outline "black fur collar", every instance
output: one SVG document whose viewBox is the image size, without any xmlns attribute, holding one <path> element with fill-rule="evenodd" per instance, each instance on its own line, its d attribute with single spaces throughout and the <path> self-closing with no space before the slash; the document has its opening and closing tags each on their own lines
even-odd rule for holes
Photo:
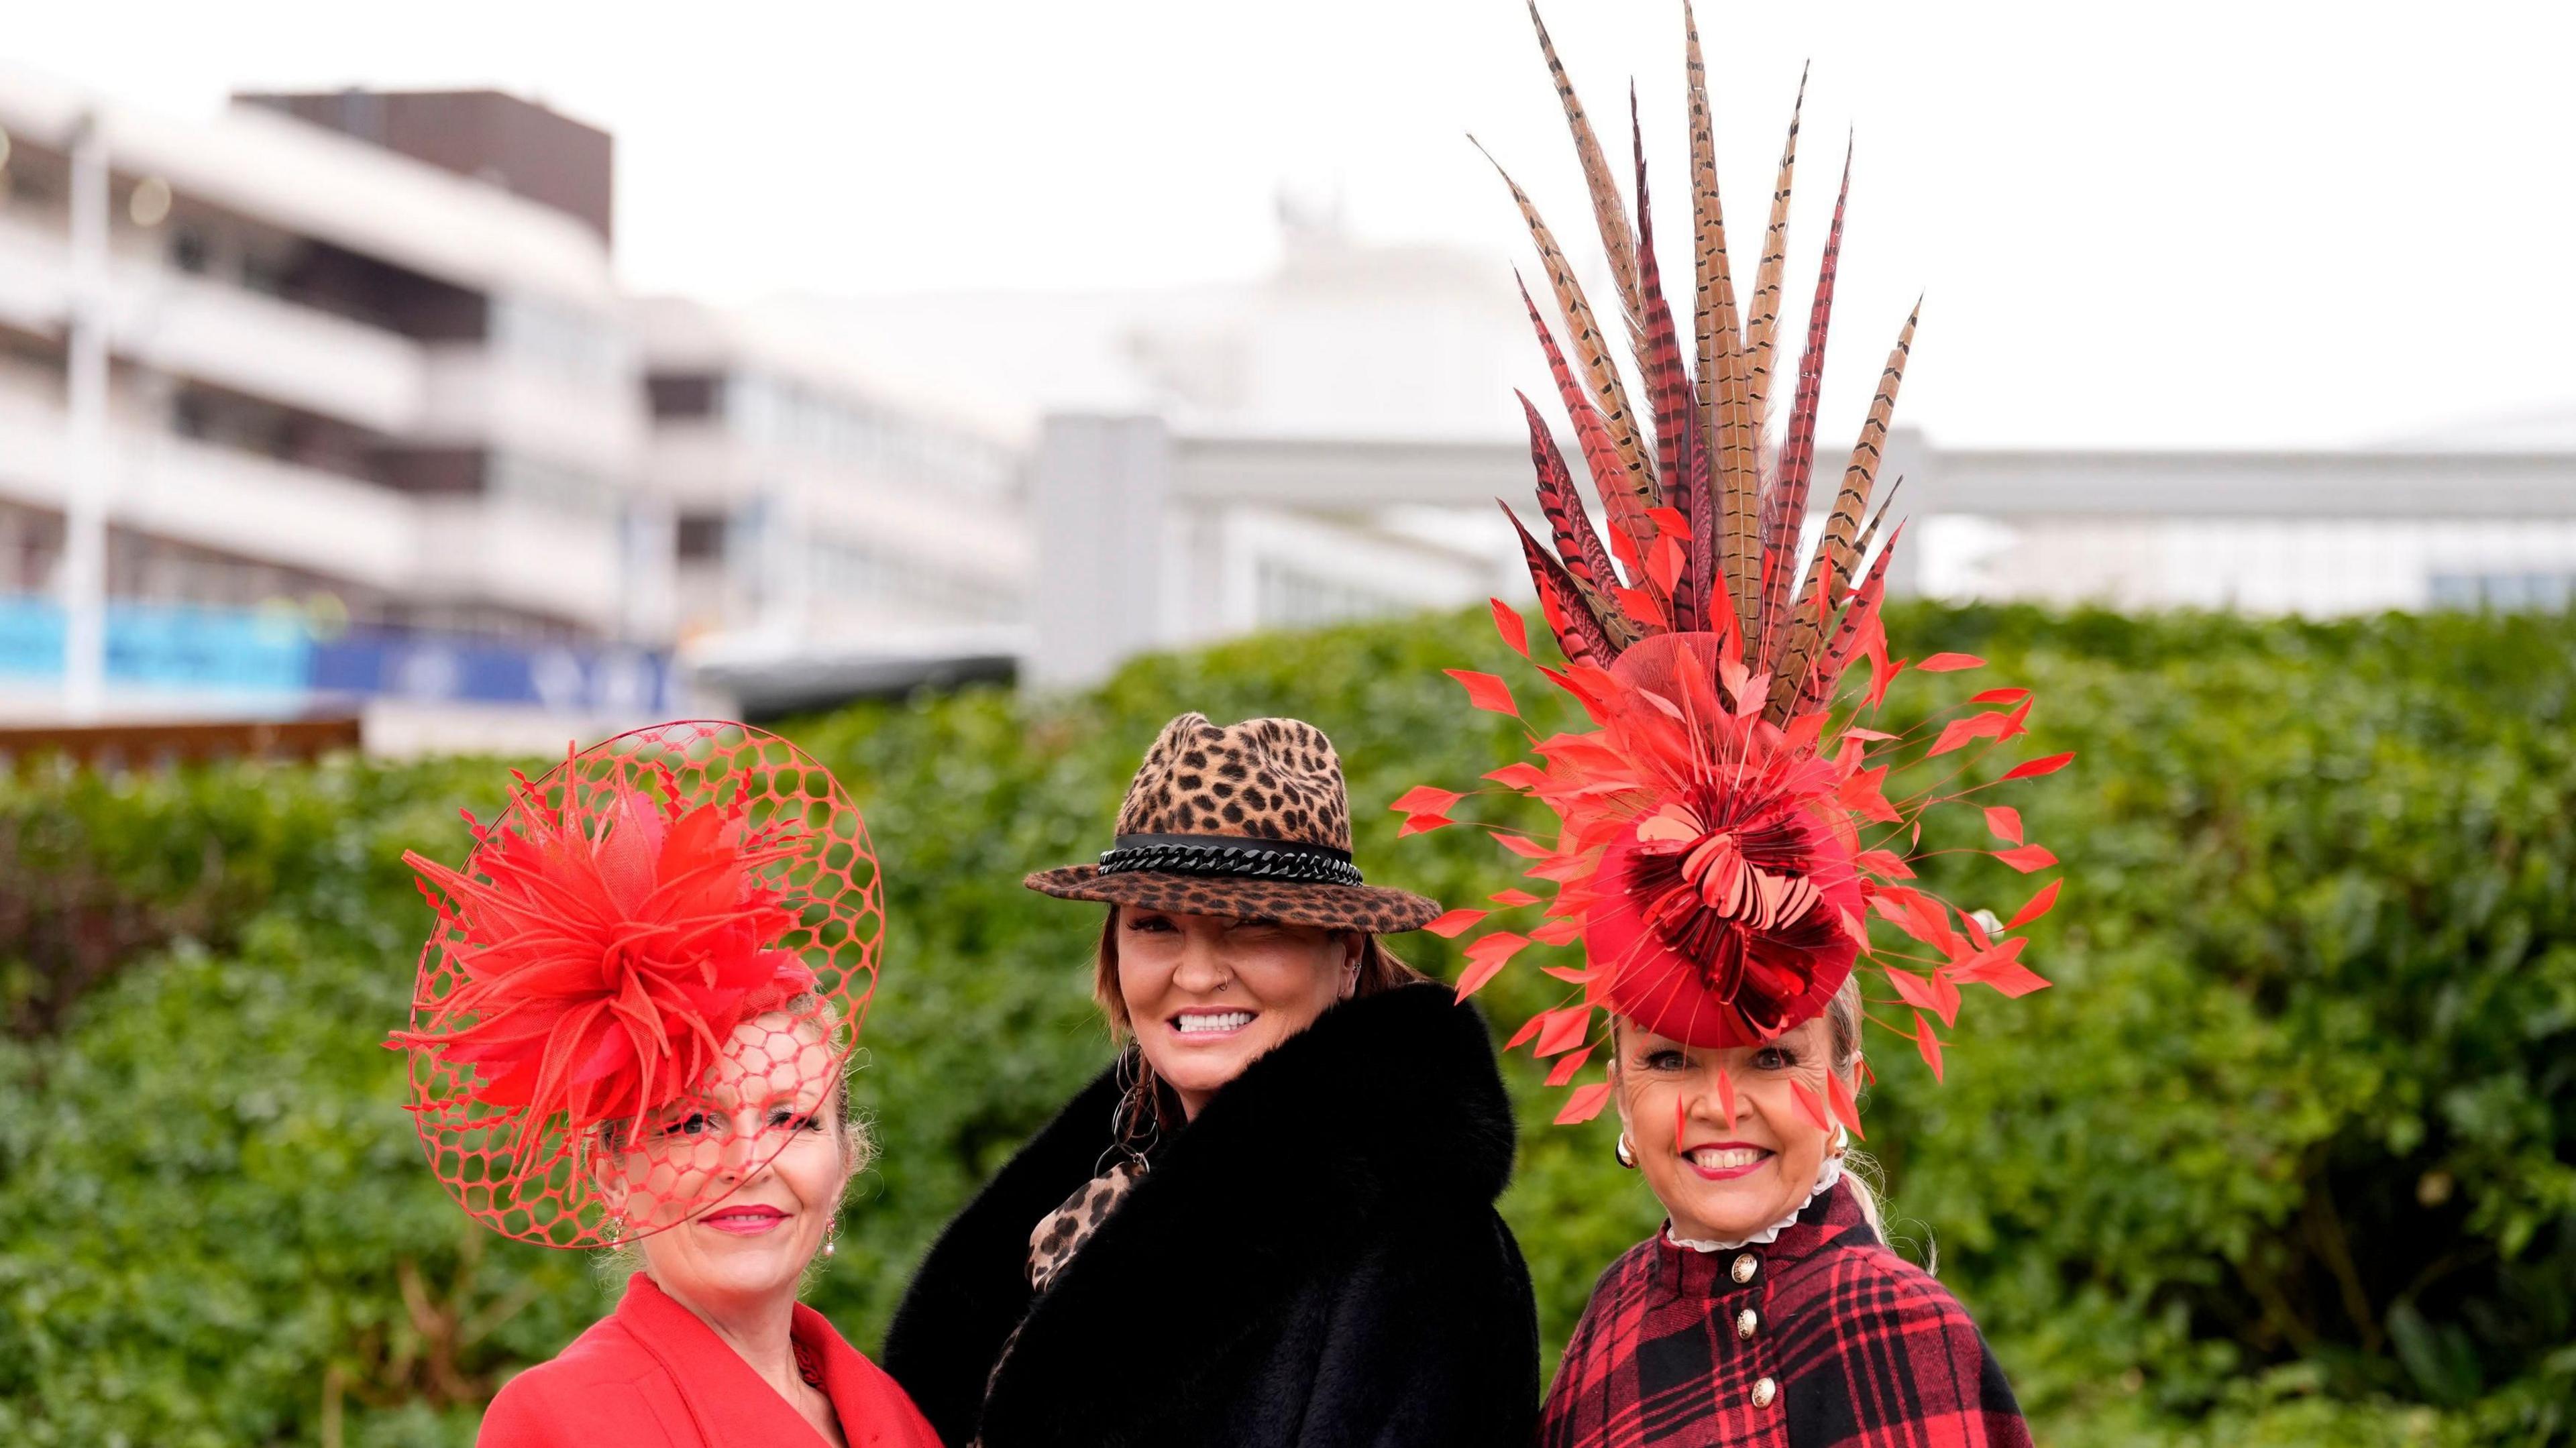
<svg viewBox="0 0 2576 1448">
<path fill-rule="evenodd" d="M 1248 1068 L 1156 1153 L 1150 1174 L 1067 1268 L 1032 1312 L 1024 1273 L 1030 1229 L 1094 1172 L 1108 1146 L 1118 1087 L 1112 1072 L 1097 1078 L 949 1225 L 889 1333 L 886 1363 L 952 1442 L 966 1437 L 1002 1338 L 1027 1317 L 992 1402 L 994 1421 L 1088 1423 L 1095 1442 L 1141 1389 L 1135 1365 L 1151 1362 L 1154 1391 L 1186 1393 L 1203 1368 L 1270 1319 L 1291 1294 L 1383 1231 L 1410 1223 L 1467 1223 L 1483 1216 L 1509 1180 L 1516 1134 L 1484 1022 L 1440 984 L 1422 983 L 1340 1005 Z"/>
</svg>

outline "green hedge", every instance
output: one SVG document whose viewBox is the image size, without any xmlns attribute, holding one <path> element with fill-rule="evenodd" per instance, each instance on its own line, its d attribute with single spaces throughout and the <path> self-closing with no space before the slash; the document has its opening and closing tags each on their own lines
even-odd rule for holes
<svg viewBox="0 0 2576 1448">
<path fill-rule="evenodd" d="M 1937 1087 L 1902 1040 L 1878 1039 L 1868 1121 L 1902 1227 L 1980 1317 L 2049 1443 L 2563 1443 L 2576 1438 L 2576 739 L 2576 626 L 2562 619 L 2444 616 L 2322 625 L 1910 607 L 1890 627 L 1907 652 L 1961 648 L 1994 661 L 1984 673 L 1900 684 L 1898 714 L 1996 682 L 2037 688 L 2032 751 L 2081 750 L 2075 769 L 2016 788 L 2032 835 L 2065 856 L 2070 883 L 2030 954 L 2057 987 L 2012 1005 L 1978 992 Z M 586 1259 L 493 1240 L 465 1224 L 421 1168 L 399 1103 L 401 1062 L 374 1044 L 402 1014 L 424 911 L 398 861 L 404 847 L 461 855 L 460 806 L 488 813 L 500 795 L 494 764 L 236 766 L 106 780 L 39 769 L 0 788 L 0 1440 L 28 1444 L 461 1443 L 494 1382 L 557 1346 L 609 1300 Z M 1461 785 L 1518 754 L 1516 725 L 1465 709 L 1442 666 L 1505 671 L 1535 716 L 1551 691 L 1515 668 L 1476 614 L 1257 640 L 1135 663 L 1098 692 L 1046 702 L 985 690 L 786 725 L 858 791 L 888 868 L 889 962 L 860 1081 L 884 1148 L 814 1301 L 869 1346 L 937 1225 L 1107 1054 L 1085 992 L 1094 912 L 1023 892 L 1020 874 L 1096 851 L 1141 748 L 1170 713 L 1298 714 L 1328 729 L 1346 756 L 1371 874 L 1466 903 L 1505 884 L 1503 857 L 1464 827 L 1398 842 L 1385 803 L 1415 782 Z M 1607 1129 L 1546 1126 L 1554 1100 L 1523 1059 L 1509 1068 L 1528 1129 L 1508 1210 L 1536 1276 L 1551 1360 L 1601 1265 L 1652 1228 L 1654 1205 L 1609 1159 Z M 1953 898 L 2010 910 L 2031 882 L 1963 855 L 1937 873 Z M 1490 989 L 1493 1018 L 1508 1025 L 1550 998 L 1518 969 Z M 1425 936 L 1400 947 L 1425 968 L 1455 971 L 1452 948 Z"/>
</svg>

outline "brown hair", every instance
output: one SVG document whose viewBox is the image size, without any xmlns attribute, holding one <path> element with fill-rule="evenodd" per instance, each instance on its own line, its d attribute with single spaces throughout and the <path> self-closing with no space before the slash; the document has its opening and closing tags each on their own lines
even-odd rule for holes
<svg viewBox="0 0 2576 1448">
<path fill-rule="evenodd" d="M 1163 1126 L 1175 1124 L 1177 1106 L 1155 1078 L 1150 1064 L 1130 1041 L 1132 1022 L 1120 987 L 1117 942 L 1121 905 L 1109 904 L 1096 948 L 1094 996 L 1108 1022 L 1114 1040 L 1122 1044 L 1121 1069 L 1133 1082 L 1119 1114 L 1121 1142 L 1142 1139 Z M 1352 998 L 1365 997 L 1426 979 L 1389 950 L 1381 937 L 1363 931 L 1329 931 L 1335 935 L 1360 934 L 1364 941 Z"/>
</svg>

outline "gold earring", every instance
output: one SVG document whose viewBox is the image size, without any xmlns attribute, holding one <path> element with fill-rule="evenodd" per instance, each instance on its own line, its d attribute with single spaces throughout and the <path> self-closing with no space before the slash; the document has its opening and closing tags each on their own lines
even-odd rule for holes
<svg viewBox="0 0 2576 1448">
<path fill-rule="evenodd" d="M 1623 1130 L 1619 1135 L 1614 1146 L 1614 1157 L 1623 1168 L 1635 1171 L 1638 1167 L 1638 1162 L 1627 1133 Z"/>
</svg>

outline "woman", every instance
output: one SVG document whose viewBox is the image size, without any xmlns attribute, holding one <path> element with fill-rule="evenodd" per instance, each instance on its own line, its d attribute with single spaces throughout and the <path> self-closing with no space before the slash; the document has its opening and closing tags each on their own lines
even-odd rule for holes
<svg viewBox="0 0 2576 1448">
<path fill-rule="evenodd" d="M 1738 304 L 1715 182 L 1713 132 L 1695 29 L 1688 41 L 1694 335 L 1684 342 L 1659 276 L 1642 141 L 1638 137 L 1634 224 L 1545 30 L 1539 38 L 1576 142 L 1651 407 L 1633 407 L 1577 274 L 1518 187 L 1577 361 L 1531 309 L 1583 456 L 1576 469 L 1530 407 L 1531 449 L 1554 552 L 1523 532 L 1525 558 L 1566 667 L 1549 673 L 1597 727 L 1545 739 L 1532 762 L 1491 773 L 1555 815 L 1554 837 L 1506 841 L 1544 887 L 1547 923 L 1467 954 L 1498 963 L 1532 939 L 1583 944 L 1579 990 L 1519 1033 L 1576 1092 L 1560 1120 L 1580 1121 L 1615 1099 L 1623 1126 L 1618 1160 L 1642 1171 L 1669 1220 L 1607 1271 L 1573 1337 L 1543 1413 L 1541 1441 L 1555 1448 L 1625 1448 L 1638 1444 L 1904 1448 L 2028 1443 L 2011 1391 L 1958 1302 L 1883 1246 L 1867 1194 L 1843 1162 L 1858 1117 L 1862 962 L 1875 966 L 1932 1068 L 1968 984 L 2018 995 L 2047 984 L 2018 963 L 2016 930 L 2054 902 L 2053 883 L 2007 922 L 1956 907 L 1915 883 L 1925 810 L 1984 788 L 1979 754 L 2024 731 L 2028 690 L 1987 690 L 1962 706 L 2005 705 L 1915 730 L 1873 716 L 1904 660 L 1891 660 L 1878 610 L 1895 536 L 1864 523 L 1914 324 L 1901 335 L 1820 528 L 1806 528 L 1823 351 L 1841 242 L 1838 203 L 1776 452 L 1764 433 L 1786 366 L 1773 355 L 1796 122 L 1774 194 L 1763 258 Z M 2024 874 L 2055 861 L 2024 841 L 2017 811 L 1992 807 L 1984 826 L 2015 847 L 1996 856 Z M 1463 675 L 1480 707 L 1513 709 L 1502 680 Z M 1612 534 L 1606 547 L 1573 480 L 1585 473 Z M 1977 668 L 1975 657 L 1935 653 L 1918 666 L 1926 673 Z M 1845 671 L 1869 659 L 1868 691 L 1843 698 Z M 1913 944 L 1879 955 L 1873 919 Z M 1497 613 L 1507 642 L 1530 652 L 1518 618 Z M 1589 1045 L 1596 1010 L 1607 1016 L 1608 1051 Z M 2012 768 L 2003 779 L 2049 772 L 2064 758 Z M 1579 1082 L 1595 1054 L 1606 1055 L 1605 1080 Z M 1949 855 L 1974 834 L 1936 833 Z"/>
<path fill-rule="evenodd" d="M 685 1448 L 769 1448 L 782 1444 L 935 1448 L 937 1438 L 898 1386 L 795 1298 L 803 1275 L 832 1252 L 837 1208 L 869 1145 L 849 1107 L 846 1068 L 873 983 L 880 911 L 863 825 L 834 780 L 785 742 L 738 725 L 677 724 L 621 736 L 521 788 L 460 871 L 409 855 L 440 915 L 422 959 L 412 1027 L 393 1041 L 414 1054 L 415 1116 L 434 1167 L 468 1211 L 507 1234 L 556 1246 L 630 1247 L 638 1264 L 616 1309 L 552 1360 L 511 1378 L 489 1407 L 477 1442 L 495 1448 L 593 1448 L 647 1443 Z"/>
<path fill-rule="evenodd" d="M 1857 1090 L 1861 1009 L 1857 979 L 1847 978 L 1823 1012 L 1762 1043 L 1710 1049 L 1617 1020 L 1610 1077 L 1622 1127 L 1618 1159 L 1639 1172 L 1668 1215 L 1665 1227 L 1606 1271 L 1572 1337 L 1543 1413 L 1545 1448 L 1594 1448 L 1638 1442 L 1645 1423 L 1673 1425 L 1676 1445 L 2027 1445 L 2030 1441 L 2011 1390 L 1966 1312 L 1936 1281 L 1886 1248 L 1870 1192 L 1846 1166 L 1848 1128 L 1824 1129 L 1799 1103 Z"/>
<path fill-rule="evenodd" d="M 1441 912 L 1432 900 L 1365 884 L 1350 861 L 1347 804 L 1338 758 L 1322 733 L 1296 720 L 1257 720 L 1221 728 L 1192 713 L 1170 722 L 1136 774 L 1102 862 L 1033 874 L 1031 887 L 1061 898 L 1107 902 L 1093 984 L 1123 1051 L 944 1231 L 907 1292 L 886 1343 L 885 1363 L 954 1448 L 1071 1445 L 1512 1444 L 1528 1440 L 1537 1398 L 1534 1300 L 1515 1242 L 1491 1206 L 1511 1172 L 1514 1125 L 1480 1018 L 1394 960 L 1376 935 L 1419 927 Z"/>
</svg>

